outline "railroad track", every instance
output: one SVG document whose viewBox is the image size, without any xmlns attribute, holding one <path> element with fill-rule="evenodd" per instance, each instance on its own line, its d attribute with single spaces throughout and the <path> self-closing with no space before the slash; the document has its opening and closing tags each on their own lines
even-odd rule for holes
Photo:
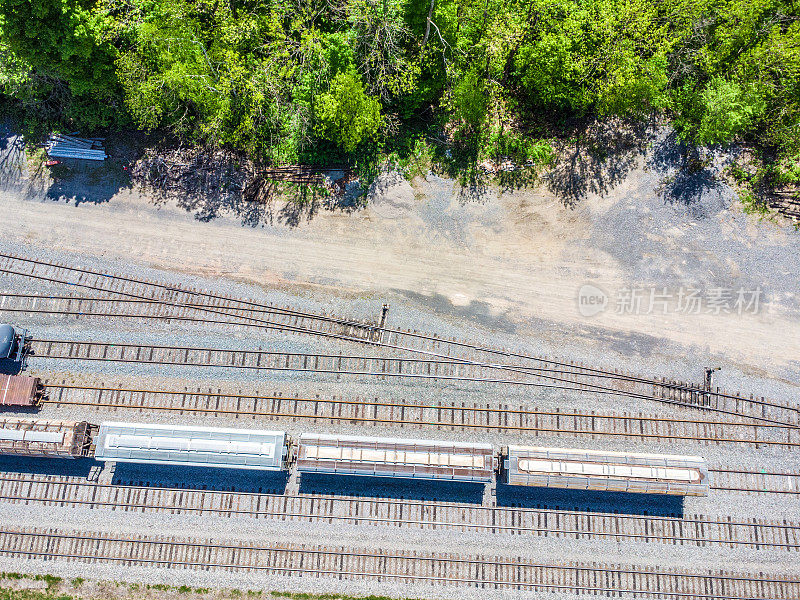
<svg viewBox="0 0 800 600">
<path fill-rule="evenodd" d="M 568 386 L 531 381 L 527 373 L 516 371 L 502 373 L 506 378 L 498 377 L 493 366 L 450 360 L 378 356 L 291 353 L 260 350 L 239 350 L 212 348 L 160 346 L 141 344 L 98 342 L 77 340 L 59 340 L 33 339 L 29 341 L 30 355 L 41 358 L 52 359 L 205 367 L 212 367 L 329 374 L 334 375 L 385 377 L 499 384 L 566 389 L 575 389 Z M 719 411 L 734 417 L 757 423 L 769 423 L 800 429 L 797 425 L 767 418 Z M 658 399 L 654 396 L 630 394 L 628 396 L 649 400 Z M 661 400 L 675 405 L 688 406 L 681 402 Z"/>
<path fill-rule="evenodd" d="M 757 519 L 734 519 L 699 515 L 683 517 L 650 516 L 482 505 L 463 503 L 412 500 L 346 497 L 331 495 L 294 495 L 254 492 L 201 490 L 143 485 L 98 483 L 75 477 L 32 475 L 24 473 L 0 473 L 0 501 L 28 505 L 43 504 L 49 507 L 79 507 L 93 509 L 138 512 L 160 512 L 227 517 L 239 516 L 287 521 L 338 523 L 438 530 L 475 531 L 486 533 L 574 539 L 589 539 L 701 546 L 715 545 L 765 550 L 800 551 L 800 523 Z"/>
<path fill-rule="evenodd" d="M 614 392 L 635 397 L 645 397 L 732 414 L 740 414 L 749 418 L 781 423 L 800 425 L 800 408 L 786 403 L 703 389 L 699 386 L 671 380 L 646 378 L 624 373 L 540 357 L 453 340 L 414 331 L 391 329 L 373 324 L 299 311 L 151 281 L 119 276 L 0 253 L 0 273 L 15 275 L 99 291 L 117 298 L 140 299 L 162 303 L 176 308 L 237 318 L 241 324 L 314 335 L 324 335 L 355 342 L 376 344 L 385 347 L 442 358 L 453 358 L 474 363 L 502 360 L 505 368 L 518 370 L 587 391 L 600 392 Z"/>
<path fill-rule="evenodd" d="M 717 468 L 708 470 L 713 475 L 711 490 L 723 491 L 779 494 L 800 495 L 800 473 L 782 472 L 750 471 L 731 469 Z"/>
<path fill-rule="evenodd" d="M 793 449 L 800 447 L 800 430 L 793 427 L 763 424 L 759 425 L 720 421 L 674 418 L 637 414 L 610 415 L 591 411 L 539 410 L 520 405 L 503 404 L 497 405 L 438 401 L 435 406 L 412 398 L 399 401 L 372 399 L 318 398 L 285 397 L 280 394 L 269 395 L 215 392 L 211 390 L 160 390 L 97 386 L 73 385 L 45 379 L 47 402 L 55 406 L 77 406 L 105 410 L 174 412 L 190 415 L 200 414 L 284 422 L 343 423 L 402 428 L 459 431 L 523 432 L 535 437 L 559 434 L 602 439 L 607 438 L 641 440 L 690 441 L 706 444 L 734 444 L 761 447 L 781 446 Z"/>
<path fill-rule="evenodd" d="M 667 570 L 616 564 L 535 562 L 522 557 L 513 557 L 386 550 L 373 548 L 356 549 L 351 547 L 221 542 L 217 539 L 136 535 L 112 535 L 99 532 L 0 526 L 0 554 L 17 558 L 60 560 L 169 568 L 183 568 L 311 577 L 325 577 L 405 584 L 422 584 L 532 591 L 557 591 L 579 593 L 598 593 L 662 599 L 764 600 L 769 599 L 794 600 L 800 598 L 800 577 L 793 575 L 748 574 L 728 571 L 671 569 Z"/>
<path fill-rule="evenodd" d="M 0 252 L 0 273 L 100 292 L 114 298 L 156 301 L 174 307 L 193 307 L 204 312 L 220 315 L 234 314 L 244 318 L 253 318 L 247 313 L 256 308 L 256 304 L 237 300 L 233 298 L 196 289 L 166 284 L 150 280 L 127 277 L 49 262 L 30 259 Z M 318 334 L 328 334 L 345 337 L 357 341 L 370 341 L 377 337 L 375 331 L 380 323 L 325 314 L 318 314 L 272 305 L 261 305 L 259 314 L 269 317 L 267 324 L 299 329 Z"/>
<path fill-rule="evenodd" d="M 418 358 L 276 352 L 263 350 L 239 350 L 214 348 L 159 346 L 154 345 L 81 341 L 77 340 L 44 340 L 34 339 L 29 342 L 31 355 L 38 358 L 206 367 L 218 367 L 244 369 L 322 373 L 342 375 L 371 376 L 529 385 L 524 375 L 510 373 L 507 379 L 498 378 L 491 368 L 455 361 Z"/>
</svg>

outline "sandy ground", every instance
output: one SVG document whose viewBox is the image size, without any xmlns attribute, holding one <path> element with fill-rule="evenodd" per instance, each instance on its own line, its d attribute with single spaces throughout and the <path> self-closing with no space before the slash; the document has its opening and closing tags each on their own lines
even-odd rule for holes
<svg viewBox="0 0 800 600">
<path fill-rule="evenodd" d="M 384 177 L 369 191 L 369 207 L 353 212 L 319 210 L 293 226 L 277 223 L 244 227 L 232 213 L 204 223 L 173 203 L 157 206 L 144 194 L 124 188 L 98 203 L 59 196 L 66 188 L 55 183 L 23 192 L 7 187 L 2 199 L 0 234 L 5 240 L 80 254 L 135 261 L 162 269 L 242 280 L 264 286 L 321 292 L 420 303 L 439 313 L 479 319 L 527 337 L 563 336 L 628 354 L 655 352 L 667 342 L 737 363 L 743 371 L 793 380 L 800 357 L 800 309 L 795 258 L 800 250 L 800 234 L 790 227 L 760 222 L 737 211 L 730 188 L 716 180 L 688 193 L 666 196 L 662 189 L 672 167 L 660 162 L 657 147 L 633 158 L 629 170 L 601 193 L 587 191 L 577 206 L 568 208 L 548 186 L 513 192 L 488 191 L 466 202 L 453 182 L 432 175 L 411 184 L 397 177 Z M 705 306 L 700 314 L 684 314 L 674 305 L 681 290 L 697 289 L 706 295 L 713 288 L 761 290 L 757 314 L 739 312 L 729 298 L 730 314 L 716 314 Z M 582 315 L 577 302 L 580 288 L 589 283 L 607 294 L 606 310 L 589 318 Z M 640 314 L 621 314 L 619 304 L 627 288 L 640 288 Z M 651 291 L 666 288 L 673 305 L 649 304 Z"/>
</svg>

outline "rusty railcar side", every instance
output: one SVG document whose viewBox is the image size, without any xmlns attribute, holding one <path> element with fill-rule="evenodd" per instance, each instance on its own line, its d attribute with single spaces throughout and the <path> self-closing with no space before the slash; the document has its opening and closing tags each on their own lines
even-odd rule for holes
<svg viewBox="0 0 800 600">
<path fill-rule="evenodd" d="M 86 455 L 91 441 L 89 424 L 85 421 L 64 421 L 2 417 L 0 421 L 0 454 L 35 457 L 77 458 Z"/>
<path fill-rule="evenodd" d="M 489 444 L 472 444 L 444 441 L 365 437 L 304 433 L 300 436 L 296 464 L 299 472 L 442 480 L 482 483 L 491 481 L 495 467 L 494 449 Z"/>
<path fill-rule="evenodd" d="M 658 494 L 685 496 L 707 496 L 709 489 L 709 479 L 706 461 L 698 456 L 667 455 L 560 448 L 517 446 L 509 445 L 504 451 L 505 460 L 504 468 L 507 484 L 514 485 L 615 492 Z"/>
<path fill-rule="evenodd" d="M 8 375 L 0 374 L 0 407 L 6 406 L 13 407 L 36 407 L 41 404 L 43 392 L 43 387 L 39 378 L 19 375 Z"/>
</svg>

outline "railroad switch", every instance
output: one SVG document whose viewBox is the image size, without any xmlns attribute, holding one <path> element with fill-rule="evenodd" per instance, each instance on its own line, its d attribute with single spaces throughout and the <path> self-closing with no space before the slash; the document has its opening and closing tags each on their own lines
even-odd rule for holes
<svg viewBox="0 0 800 600">
<path fill-rule="evenodd" d="M 711 392 L 713 384 L 713 373 L 717 371 L 721 370 L 721 367 L 717 367 L 715 368 L 705 368 L 705 372 L 704 389 Z"/>
</svg>

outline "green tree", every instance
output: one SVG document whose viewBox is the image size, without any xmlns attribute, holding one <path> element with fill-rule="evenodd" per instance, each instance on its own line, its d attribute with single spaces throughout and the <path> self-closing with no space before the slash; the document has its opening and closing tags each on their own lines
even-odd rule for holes
<svg viewBox="0 0 800 600">
<path fill-rule="evenodd" d="M 729 81 L 721 77 L 716 77 L 708 83 L 701 96 L 702 115 L 696 131 L 695 139 L 699 142 L 704 144 L 729 142 L 738 134 L 748 129 L 756 119 L 762 115 L 766 105 L 764 100 L 752 86 L 745 87 L 735 82 Z"/>
<path fill-rule="evenodd" d="M 111 18 L 91 0 L 1 0 L 0 5 L 0 35 L 2 42 L 18 61 L 23 61 L 40 81 L 50 79 L 50 89 L 57 88 L 59 80 L 65 82 L 69 89 L 69 94 L 59 96 L 62 109 L 78 120 L 92 126 L 108 123 L 112 119 L 117 104 L 118 84 L 114 71 L 116 48 L 104 37 L 111 26 Z"/>
<path fill-rule="evenodd" d="M 356 75 L 351 72 L 344 72 L 336 75 L 328 91 L 317 98 L 314 107 L 314 111 L 317 122 L 315 130 L 319 136 L 338 145 L 347 152 L 352 152 L 362 141 L 375 136 L 382 123 L 379 100 L 366 94 L 364 87 Z"/>
<path fill-rule="evenodd" d="M 591 111 L 606 114 L 626 115 L 646 112 L 663 103 L 663 95 L 668 82 L 666 53 L 671 45 L 656 4 L 645 0 L 557 0 L 537 5 L 535 20 L 525 42 L 521 44 L 514 60 L 519 83 L 534 106 L 585 113 Z"/>
<path fill-rule="evenodd" d="M 367 85 L 370 92 L 386 100 L 393 96 L 413 89 L 415 73 L 415 66 L 406 54 L 406 48 L 411 36 L 411 32 L 404 18 L 406 11 L 406 0 L 347 0 L 343 9 L 346 15 L 346 23 L 351 28 L 359 70 Z"/>
<path fill-rule="evenodd" d="M 476 71 L 472 70 L 465 74 L 453 87 L 448 104 L 454 118 L 465 130 L 467 135 L 479 132 L 483 123 L 486 118 L 489 101 L 484 82 Z"/>
</svg>

